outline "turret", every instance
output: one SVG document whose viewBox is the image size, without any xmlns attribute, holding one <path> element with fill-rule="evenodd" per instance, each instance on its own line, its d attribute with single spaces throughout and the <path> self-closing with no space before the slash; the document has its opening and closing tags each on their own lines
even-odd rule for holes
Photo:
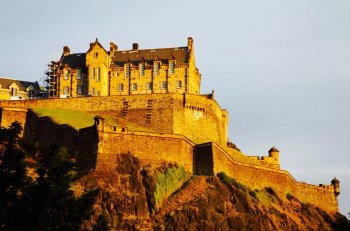
<svg viewBox="0 0 350 231">
<path fill-rule="evenodd" d="M 275 159 L 275 162 L 276 160 L 279 164 L 279 150 L 275 147 L 274 146 L 268 151 L 269 153 L 269 157 L 271 157 Z"/>
<path fill-rule="evenodd" d="M 95 122 L 95 125 L 98 131 L 102 131 L 104 126 L 105 120 L 103 117 L 99 116 L 95 116 L 94 118 Z"/>
<path fill-rule="evenodd" d="M 334 179 L 331 181 L 331 185 L 332 183 L 334 189 L 334 193 L 336 197 L 340 194 L 340 182 L 335 176 Z"/>
</svg>

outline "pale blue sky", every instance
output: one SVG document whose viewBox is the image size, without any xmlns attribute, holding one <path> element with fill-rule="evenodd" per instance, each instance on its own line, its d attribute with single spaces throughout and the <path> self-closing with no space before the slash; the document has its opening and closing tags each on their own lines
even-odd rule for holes
<svg viewBox="0 0 350 231">
<path fill-rule="evenodd" d="M 296 179 L 314 184 L 329 183 L 335 175 L 341 180 L 340 209 L 343 214 L 350 212 L 350 159 L 348 145 L 350 138 L 350 0 L 294 0 L 286 1 L 282 0 L 202 1 L 198 0 L 158 1 L 120 1 L 114 0 L 38 1 L 0 0 L 0 76 L 29 80 L 38 80 L 43 77 L 45 64 L 61 55 L 63 45 L 69 45 L 72 52 L 85 52 L 96 37 L 107 49 L 110 41 L 114 41 L 121 49 L 130 49 L 133 42 L 138 42 L 141 48 L 186 46 L 188 36 L 194 37 L 197 65 L 202 75 L 202 92 L 207 93 L 214 89 L 217 101 L 230 113 L 230 139 L 246 153 L 252 155 L 266 155 L 269 148 L 274 144 L 281 150 L 281 167 L 290 171 Z"/>
</svg>

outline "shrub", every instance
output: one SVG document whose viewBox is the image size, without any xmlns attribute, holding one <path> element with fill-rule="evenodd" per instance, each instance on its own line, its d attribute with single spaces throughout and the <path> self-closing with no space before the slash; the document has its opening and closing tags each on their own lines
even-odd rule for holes
<svg viewBox="0 0 350 231">
<path fill-rule="evenodd" d="M 156 206 L 157 206 L 161 205 L 162 201 L 173 193 L 185 183 L 190 177 L 189 173 L 185 171 L 183 167 L 171 166 L 173 167 L 168 168 L 163 172 L 157 172 L 156 175 L 156 183 L 154 195 L 155 199 Z"/>
<path fill-rule="evenodd" d="M 256 198 L 256 192 L 254 191 L 249 191 L 249 195 L 254 198 Z"/>
<path fill-rule="evenodd" d="M 292 195 L 292 194 L 288 192 L 286 196 L 288 200 L 292 200 L 296 198 Z"/>
<path fill-rule="evenodd" d="M 221 172 L 217 174 L 217 176 L 223 183 L 227 185 L 231 185 L 231 184 L 235 186 L 236 188 L 241 189 L 245 189 L 243 185 L 239 183 L 233 178 L 230 177 L 225 174 L 227 173 Z"/>
<path fill-rule="evenodd" d="M 277 195 L 273 188 L 271 187 L 265 187 L 266 192 L 273 196 L 277 196 Z"/>
</svg>

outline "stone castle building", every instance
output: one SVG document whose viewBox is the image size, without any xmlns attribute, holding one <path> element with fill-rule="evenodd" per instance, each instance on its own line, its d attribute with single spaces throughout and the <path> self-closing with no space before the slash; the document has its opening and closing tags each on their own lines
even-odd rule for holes
<svg viewBox="0 0 350 231">
<path fill-rule="evenodd" d="M 51 62 L 47 80 L 48 84 L 49 96 L 53 98 L 57 97 L 59 98 L 93 96 L 126 95 L 144 94 L 165 93 L 179 93 L 200 94 L 200 86 L 201 76 L 195 64 L 193 39 L 189 37 L 187 46 L 181 47 L 154 49 L 140 49 L 138 44 L 134 43 L 131 50 L 118 50 L 118 46 L 111 41 L 108 52 L 97 40 L 91 44 L 86 53 L 70 53 L 70 47 L 64 46 L 62 55 L 60 60 Z"/>
<path fill-rule="evenodd" d="M 195 64 L 193 39 L 188 37 L 188 45 L 184 47 L 140 50 L 137 44 L 133 44 L 132 50 L 120 51 L 115 44 L 111 42 L 109 52 L 96 40 L 86 53 L 71 54 L 69 48 L 65 46 L 60 60 L 51 62 L 47 80 L 50 99 L 40 100 L 0 101 L 0 126 L 8 126 L 16 120 L 22 123 L 24 128 L 23 137 L 26 143 L 38 146 L 43 149 L 55 141 L 68 149 L 69 154 L 76 158 L 78 166 L 82 171 L 103 171 L 115 169 L 119 154 L 129 153 L 139 158 L 144 167 L 149 164 L 155 165 L 165 162 L 175 162 L 192 174 L 205 175 L 215 175 L 220 172 L 224 172 L 238 181 L 252 188 L 262 189 L 267 186 L 286 194 L 291 194 L 302 202 L 314 204 L 326 210 L 338 211 L 337 197 L 340 192 L 338 179 L 333 179 L 330 184 L 313 185 L 296 181 L 289 172 L 281 169 L 278 148 L 272 147 L 266 156 L 249 156 L 241 152 L 228 138 L 228 113 L 216 101 L 213 94 L 200 94 L 201 76 Z M 89 126 L 78 128 L 55 122 L 55 118 L 39 115 L 35 110 L 48 110 L 77 111 L 83 114 L 96 115 Z"/>
</svg>

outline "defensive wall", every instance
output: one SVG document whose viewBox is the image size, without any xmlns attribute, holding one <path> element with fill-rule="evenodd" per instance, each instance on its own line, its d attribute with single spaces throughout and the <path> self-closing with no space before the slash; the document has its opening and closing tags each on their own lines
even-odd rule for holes
<svg viewBox="0 0 350 231">
<path fill-rule="evenodd" d="M 128 131 L 127 127 L 115 127 L 107 125 L 102 117 L 97 117 L 94 126 L 82 129 L 78 131 L 69 126 L 57 124 L 47 117 L 39 117 L 33 112 L 26 108 L 33 107 L 44 107 L 43 101 L 5 103 L 7 107 L 2 104 L 1 117 L 1 126 L 9 125 L 12 121 L 17 120 L 24 123 L 24 131 L 23 136 L 28 143 L 38 143 L 39 147 L 44 148 L 53 142 L 57 142 L 64 146 L 71 155 L 76 157 L 78 166 L 82 171 L 97 170 L 116 167 L 118 154 L 129 152 L 139 158 L 145 163 L 156 163 L 164 161 L 176 162 L 190 172 L 194 174 L 207 175 L 215 175 L 220 172 L 224 172 L 238 181 L 252 188 L 258 188 L 271 187 L 283 193 L 289 193 L 304 203 L 312 203 L 326 210 L 334 211 L 338 210 L 337 200 L 335 196 L 335 189 L 333 185 L 327 185 L 317 186 L 298 182 L 286 171 L 280 170 L 265 162 L 242 155 L 231 155 L 216 142 L 211 142 L 197 145 L 184 135 L 153 132 L 138 132 Z M 180 101 L 170 97 L 167 102 L 172 101 L 172 106 L 181 106 L 174 103 L 182 102 L 184 107 L 191 107 L 197 99 L 189 97 Z M 48 100 L 56 108 L 61 106 L 67 109 L 73 109 L 72 104 L 68 104 L 69 100 L 56 100 Z M 77 106 L 82 102 L 80 97 L 73 105 Z M 101 110 L 105 109 L 102 103 L 101 105 L 93 105 Z M 214 114 L 208 116 L 223 116 L 219 113 Z M 14 104 L 22 107 L 8 107 Z M 79 110 L 84 110 L 82 105 Z M 55 105 L 56 101 L 61 105 Z M 208 107 L 216 105 L 209 104 Z"/>
<path fill-rule="evenodd" d="M 338 203 L 335 194 L 335 189 L 333 185 L 322 185 L 318 186 L 299 182 L 292 177 L 288 171 L 272 168 L 262 165 L 257 165 L 244 161 L 241 159 L 234 159 L 229 156 L 226 151 L 221 148 L 218 144 L 212 143 L 207 143 L 196 146 L 195 163 L 197 174 L 210 175 L 215 175 L 220 172 L 224 172 L 228 175 L 236 179 L 237 181 L 254 189 L 262 189 L 266 187 L 271 187 L 280 192 L 286 194 L 288 193 L 299 199 L 301 202 L 314 204 L 327 211 L 338 211 Z"/>
<path fill-rule="evenodd" d="M 60 99 L 31 100 L 15 101 L 4 101 L 0 102 L 0 108 L 7 108 L 25 109 L 32 108 L 48 108 L 67 109 L 88 112 L 103 116 L 108 115 L 114 117 L 121 117 L 129 121 L 150 129 L 157 133 L 176 134 L 183 135 L 196 143 L 201 143 L 213 141 L 225 146 L 227 141 L 228 114 L 226 110 L 221 109 L 217 102 L 213 99 L 213 95 L 205 95 L 205 96 L 186 94 L 177 94 L 152 94 L 125 96 L 85 97 L 78 98 Z M 2 113 L 4 121 L 11 121 L 18 116 L 14 110 Z M 9 123 L 4 122 L 4 126 Z"/>
</svg>

